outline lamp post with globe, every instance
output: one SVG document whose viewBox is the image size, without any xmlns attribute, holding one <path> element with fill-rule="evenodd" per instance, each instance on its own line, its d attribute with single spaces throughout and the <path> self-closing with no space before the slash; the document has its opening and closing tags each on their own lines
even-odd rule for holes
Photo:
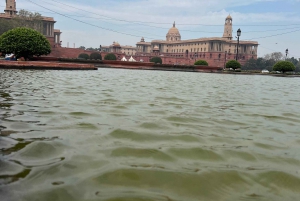
<svg viewBox="0 0 300 201">
<path fill-rule="evenodd" d="M 240 27 L 237 31 L 237 39 L 238 43 L 237 44 L 237 48 L 236 61 L 238 61 L 238 57 L 239 49 L 238 50 L 239 46 L 239 38 L 241 35 L 241 30 Z"/>
</svg>

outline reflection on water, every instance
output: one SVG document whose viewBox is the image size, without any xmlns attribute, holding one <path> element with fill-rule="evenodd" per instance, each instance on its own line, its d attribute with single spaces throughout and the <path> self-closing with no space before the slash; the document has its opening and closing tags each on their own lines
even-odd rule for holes
<svg viewBox="0 0 300 201">
<path fill-rule="evenodd" d="M 135 201 L 254 200 L 298 200 L 300 195 L 300 96 L 299 92 L 300 78 L 278 78 L 262 76 L 246 76 L 188 73 L 120 70 L 104 69 L 95 72 L 35 71 L 0 70 L 0 192 L 1 200 L 22 200 L 65 201 L 72 200 Z"/>
</svg>

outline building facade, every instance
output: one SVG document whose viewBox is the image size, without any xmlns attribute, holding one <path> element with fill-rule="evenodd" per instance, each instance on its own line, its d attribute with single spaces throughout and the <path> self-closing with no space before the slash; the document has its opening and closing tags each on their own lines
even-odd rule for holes
<svg viewBox="0 0 300 201">
<path fill-rule="evenodd" d="M 232 21 L 234 21 L 230 15 L 225 20 L 223 37 L 197 38 L 199 39 L 182 40 L 180 32 L 176 27 L 175 22 L 166 35 L 166 40 L 154 40 L 147 43 L 143 37 L 136 45 L 136 47 L 125 48 L 129 46 L 121 46 L 120 50 L 116 52 L 114 48 L 114 44 L 102 50 L 107 52 L 123 53 L 127 56 L 134 55 L 134 58 L 138 61 L 149 61 L 154 56 L 160 56 L 165 64 L 192 64 L 197 60 L 202 59 L 208 61 L 209 64 L 213 66 L 223 66 L 225 61 L 228 60 L 235 59 L 237 55 L 237 48 L 238 42 L 233 39 Z M 240 41 L 238 49 L 239 51 L 238 58 L 239 62 L 243 64 L 249 59 L 257 59 L 258 42 L 254 41 Z"/>
<path fill-rule="evenodd" d="M 224 59 L 228 60 L 235 59 L 237 55 L 237 48 L 238 42 L 235 40 L 231 40 L 233 39 L 232 32 L 233 34 L 232 25 L 232 18 L 230 15 L 225 19 L 224 32 L 222 37 L 216 37 L 204 38 L 185 40 L 181 40 L 181 35 L 174 22 L 173 26 L 168 32 L 166 36 L 166 40 L 154 40 L 150 42 L 145 42 L 144 38 L 140 39 L 142 40 L 136 44 L 137 48 L 137 52 L 136 56 L 147 56 L 158 55 L 162 57 L 170 57 L 176 59 L 169 59 L 170 62 L 166 63 L 175 63 L 182 62 L 191 64 L 195 60 L 203 59 L 209 61 L 210 65 L 218 66 L 222 66 L 224 63 Z M 239 49 L 238 60 L 242 63 L 251 58 L 257 59 L 258 42 L 254 41 L 240 41 L 238 49 Z"/>
<path fill-rule="evenodd" d="M 108 46 L 101 46 L 101 50 L 102 52 L 117 53 L 121 53 L 125 55 L 130 56 L 136 55 L 137 49 L 136 47 L 125 45 L 126 46 L 121 46 L 119 43 L 114 41 L 112 45 Z"/>
<path fill-rule="evenodd" d="M 42 16 L 42 33 L 49 41 L 51 45 L 51 47 L 56 47 L 61 46 L 61 42 L 60 37 L 61 33 L 59 29 L 54 29 L 55 24 L 56 22 L 53 17 L 48 17 Z M 15 17 L 17 17 L 18 14 L 16 2 L 15 0 L 6 0 L 6 7 L 4 11 L 4 13 L 0 13 L 0 18 L 9 20 Z"/>
</svg>

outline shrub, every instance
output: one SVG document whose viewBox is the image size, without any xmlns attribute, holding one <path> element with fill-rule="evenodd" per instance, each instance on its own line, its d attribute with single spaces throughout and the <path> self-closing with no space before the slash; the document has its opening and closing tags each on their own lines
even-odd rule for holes
<svg viewBox="0 0 300 201">
<path fill-rule="evenodd" d="M 116 56 L 114 55 L 116 54 L 109 53 L 111 54 L 107 54 L 104 58 L 104 60 L 117 60 Z"/>
<path fill-rule="evenodd" d="M 90 58 L 90 56 L 89 55 L 85 53 L 81 53 L 78 57 L 80 59 L 85 59 L 86 60 Z"/>
<path fill-rule="evenodd" d="M 195 62 L 194 65 L 201 65 L 208 66 L 208 62 L 204 60 L 199 60 Z"/>
<path fill-rule="evenodd" d="M 159 57 L 155 57 L 151 58 L 150 62 L 154 62 L 156 64 L 162 64 L 162 59 Z"/>
<path fill-rule="evenodd" d="M 237 61 L 235 60 L 231 60 L 226 63 L 226 68 L 231 68 L 235 70 L 236 69 L 241 68 L 241 64 Z"/>
<path fill-rule="evenodd" d="M 102 60 L 102 57 L 100 53 L 95 52 L 90 55 L 90 59 L 98 60 Z"/>
<path fill-rule="evenodd" d="M 284 73 L 290 71 L 295 71 L 296 68 L 295 68 L 294 64 L 288 61 L 280 61 L 276 63 L 273 67 L 273 71 L 282 71 Z"/>
<path fill-rule="evenodd" d="M 37 56 L 46 55 L 51 53 L 51 47 L 49 42 L 46 37 L 42 35 L 42 34 L 35 30 L 28 28 L 20 27 L 22 28 L 16 28 L 11 30 L 4 33 L 0 36 L 0 52 L 7 53 L 13 53 L 17 58 L 24 57 L 24 59 L 32 58 L 33 56 Z"/>
</svg>

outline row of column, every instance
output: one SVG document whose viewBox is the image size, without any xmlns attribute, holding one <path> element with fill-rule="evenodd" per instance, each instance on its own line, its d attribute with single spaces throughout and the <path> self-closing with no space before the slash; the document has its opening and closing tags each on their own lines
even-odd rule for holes
<svg viewBox="0 0 300 201">
<path fill-rule="evenodd" d="M 52 23 L 46 23 L 46 35 L 49 36 L 54 36 L 54 24 Z"/>
<path fill-rule="evenodd" d="M 55 43 L 60 43 L 60 33 L 54 33 L 54 37 Z"/>
</svg>

